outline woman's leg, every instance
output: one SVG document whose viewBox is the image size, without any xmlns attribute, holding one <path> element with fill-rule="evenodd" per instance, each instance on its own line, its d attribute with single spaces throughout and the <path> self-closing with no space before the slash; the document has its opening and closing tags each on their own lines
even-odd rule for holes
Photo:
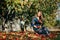
<svg viewBox="0 0 60 40">
<path fill-rule="evenodd" d="M 42 28 L 44 27 L 41 28 L 35 31 L 39 34 L 41 34 L 48 35 L 49 33 L 49 31 L 46 27 Z"/>
<path fill-rule="evenodd" d="M 43 32 L 42 28 L 38 29 L 40 28 L 33 28 L 34 31 L 39 34 L 43 34 L 43 33 L 42 30 Z"/>
<path fill-rule="evenodd" d="M 49 35 L 49 31 L 46 27 L 42 27 L 43 33 L 45 33 L 45 35 Z"/>
</svg>

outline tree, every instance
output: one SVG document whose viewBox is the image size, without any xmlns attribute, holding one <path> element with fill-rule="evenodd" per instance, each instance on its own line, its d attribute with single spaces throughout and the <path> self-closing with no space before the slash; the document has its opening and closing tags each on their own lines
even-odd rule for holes
<svg viewBox="0 0 60 40">
<path fill-rule="evenodd" d="M 5 15 L 7 10 L 7 14 L 13 14 L 14 12 L 15 16 L 19 16 L 23 15 L 25 17 L 30 20 L 30 23 L 33 15 L 34 17 L 34 15 L 38 10 L 42 10 L 44 18 L 45 18 L 44 23 L 44 25 L 50 27 L 55 26 L 56 20 L 55 21 L 56 15 L 55 13 L 57 9 L 57 3 L 60 2 L 60 0 L 4 0 L 3 4 L 6 6 L 6 7 L 0 5 L 2 7 L 3 7 L 2 13 L 3 12 Z M 2 3 L 1 2 L 1 4 L 2 4 Z"/>
</svg>

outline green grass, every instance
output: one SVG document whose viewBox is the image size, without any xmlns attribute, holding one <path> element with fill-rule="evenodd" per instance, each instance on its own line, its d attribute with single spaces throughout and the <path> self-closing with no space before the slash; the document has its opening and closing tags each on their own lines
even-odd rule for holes
<svg viewBox="0 0 60 40">
<path fill-rule="evenodd" d="M 57 38 L 53 39 L 56 40 L 60 40 L 60 35 L 58 35 Z"/>
</svg>

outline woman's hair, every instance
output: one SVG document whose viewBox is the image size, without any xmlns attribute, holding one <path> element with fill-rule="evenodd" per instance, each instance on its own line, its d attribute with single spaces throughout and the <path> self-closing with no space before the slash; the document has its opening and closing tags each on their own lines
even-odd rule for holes
<svg viewBox="0 0 60 40">
<path fill-rule="evenodd" d="M 38 12 L 42 12 L 42 10 L 38 10 Z"/>
<path fill-rule="evenodd" d="M 37 17 L 39 12 L 41 12 L 41 16 L 39 18 L 41 21 L 43 17 L 42 12 L 42 10 L 38 10 L 38 12 L 34 15 Z"/>
<path fill-rule="evenodd" d="M 38 10 L 35 14 L 35 16 L 38 16 L 38 12 L 41 12 L 42 14 L 42 10 Z"/>
</svg>

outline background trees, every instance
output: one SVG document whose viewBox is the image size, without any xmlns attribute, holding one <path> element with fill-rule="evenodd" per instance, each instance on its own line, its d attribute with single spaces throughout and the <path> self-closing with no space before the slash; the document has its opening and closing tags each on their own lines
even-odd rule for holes
<svg viewBox="0 0 60 40">
<path fill-rule="evenodd" d="M 5 18 L 3 19 L 7 19 L 7 20 L 11 18 L 12 19 L 16 17 L 16 16 L 19 17 L 22 15 L 22 17 L 23 15 L 26 20 L 26 17 L 29 21 L 30 23 L 33 15 L 34 17 L 34 15 L 38 10 L 42 10 L 44 18 L 45 18 L 44 23 L 44 25 L 50 27 L 54 27 L 56 23 L 56 13 L 55 15 L 57 8 L 57 3 L 60 2 L 60 0 L 3 0 L 5 1 L 0 1 L 1 6 L 0 4 L 1 9 L 0 7 L 1 10 L 0 11 L 1 15 L 0 13 L 1 17 Z"/>
</svg>

